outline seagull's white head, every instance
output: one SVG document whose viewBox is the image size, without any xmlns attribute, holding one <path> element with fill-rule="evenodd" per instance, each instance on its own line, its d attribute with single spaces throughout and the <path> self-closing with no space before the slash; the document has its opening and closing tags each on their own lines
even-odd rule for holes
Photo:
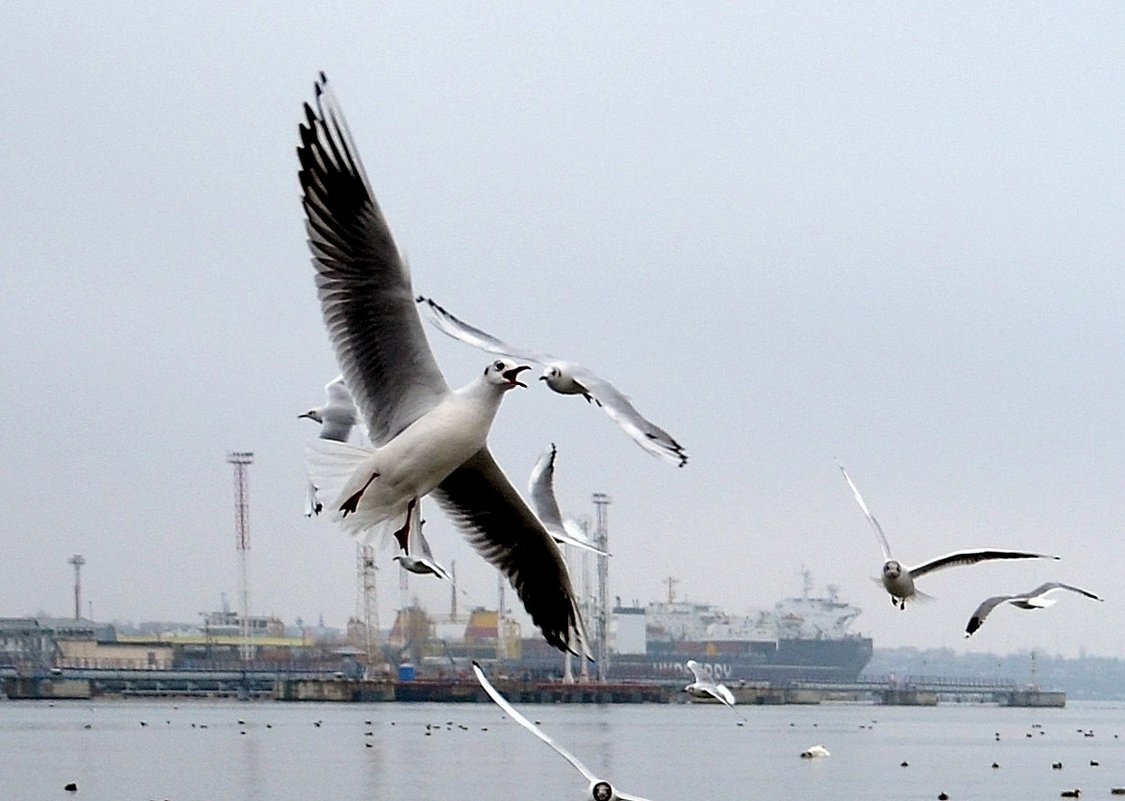
<svg viewBox="0 0 1125 801">
<path fill-rule="evenodd" d="M 531 368 L 527 365 L 520 365 L 508 359 L 498 359 L 487 366 L 484 371 L 484 378 L 490 383 L 499 387 L 504 391 L 517 387 L 527 387 L 524 383 L 518 380 L 518 376 L 523 371 Z"/>
<path fill-rule="evenodd" d="M 298 416 L 298 419 L 306 418 L 311 419 L 318 423 L 323 423 L 323 409 L 320 407 L 315 407 Z"/>
<path fill-rule="evenodd" d="M 539 380 L 545 381 L 550 389 L 561 394 L 585 394 L 585 389 L 576 382 L 565 364 L 558 362 L 554 362 L 546 366 Z"/>
<path fill-rule="evenodd" d="M 885 578 L 893 580 L 898 578 L 902 573 L 902 566 L 897 560 L 888 560 L 883 567 L 883 574 Z"/>
</svg>

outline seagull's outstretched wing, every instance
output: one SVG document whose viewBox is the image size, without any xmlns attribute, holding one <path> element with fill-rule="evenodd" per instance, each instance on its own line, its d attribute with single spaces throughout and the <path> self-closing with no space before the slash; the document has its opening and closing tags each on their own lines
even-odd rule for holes
<svg viewBox="0 0 1125 801">
<path fill-rule="evenodd" d="M 535 512 L 552 537 L 564 532 L 562 515 L 553 488 L 554 465 L 557 451 L 553 442 L 549 449 L 542 454 L 534 466 L 529 478 L 529 495 Z"/>
<path fill-rule="evenodd" d="M 412 521 L 412 529 L 409 541 L 411 549 L 411 554 L 432 571 L 439 577 L 453 583 L 453 579 L 449 572 L 440 564 L 435 559 L 429 544 L 423 533 L 421 522 L 418 518 L 421 514 L 419 509 L 419 514 L 415 516 L 416 524 Z"/>
<path fill-rule="evenodd" d="M 680 467 L 686 465 L 688 458 L 682 446 L 667 432 L 641 415 L 632 404 L 627 396 L 606 380 L 580 365 L 569 363 L 568 368 L 573 378 L 586 389 L 589 395 L 605 412 L 615 422 L 646 451 Z"/>
<path fill-rule="evenodd" d="M 429 312 L 431 322 L 441 331 L 450 337 L 487 352 L 522 360 L 533 361 L 543 365 L 557 360 L 549 354 L 530 350 L 511 345 L 463 321 L 449 312 L 443 307 L 430 298 L 423 296 L 416 296 L 415 301 Z"/>
<path fill-rule="evenodd" d="M 858 489 L 842 465 L 837 460 L 837 464 L 842 473 L 858 504 L 868 520 L 878 539 L 885 560 L 891 559 L 891 554 L 889 544 L 885 535 L 879 523 L 869 510 Z"/>
<path fill-rule="evenodd" d="M 342 375 L 336 378 L 325 387 L 327 402 L 323 412 L 323 422 L 319 437 L 344 442 L 348 441 L 358 413 L 351 393 L 347 388 Z"/>
<path fill-rule="evenodd" d="M 593 787 L 597 783 L 605 781 L 596 776 L 575 756 L 558 744 L 537 726 L 523 715 L 502 696 L 488 680 L 478 663 L 474 661 L 472 665 L 475 676 L 482 687 L 492 700 L 510 717 L 555 751 L 574 767 Z M 620 799 L 620 801 L 648 801 L 648 799 L 623 793 L 610 785 L 613 799 Z"/>
<path fill-rule="evenodd" d="M 709 679 L 695 660 L 688 660 L 686 666 L 693 676 L 695 682 L 701 684 L 707 681 Z"/>
<path fill-rule="evenodd" d="M 1071 591 L 1097 601 L 1105 601 L 1100 596 L 1075 586 L 1059 582 L 1046 582 L 1025 595 L 1020 597 L 1029 600 L 1035 599 L 1064 590 Z"/>
<path fill-rule="evenodd" d="M 1061 557 L 1035 553 L 992 549 L 961 550 L 936 558 L 916 567 L 910 568 L 908 572 L 912 578 L 918 578 L 930 572 L 951 567 L 963 565 L 970 565 L 989 560 L 1039 558 L 1057 560 Z"/>
<path fill-rule="evenodd" d="M 686 464 L 687 456 L 683 448 L 671 435 L 642 416 L 633 406 L 628 397 L 609 382 L 587 369 L 571 362 L 565 362 L 549 354 L 513 346 L 457 318 L 430 298 L 419 296 L 416 301 L 429 310 L 432 323 L 444 333 L 465 343 L 489 352 L 537 362 L 542 365 L 555 364 L 565 369 L 571 378 L 584 390 L 582 394 L 595 402 L 632 438 L 645 450 L 680 467 Z"/>
<path fill-rule="evenodd" d="M 542 454 L 533 469 L 529 479 L 529 493 L 534 511 L 552 538 L 559 544 L 574 547 L 603 556 L 610 555 L 586 541 L 581 530 L 572 521 L 563 519 L 556 498 L 553 487 L 554 465 L 557 447 L 553 444 Z"/>
<path fill-rule="evenodd" d="M 999 605 L 1006 601 L 1017 598 L 1020 596 L 1008 595 L 1001 595 L 999 596 L 993 596 L 984 600 L 971 615 L 966 627 L 965 637 L 968 638 L 978 630 L 983 624 L 990 613 Z"/>
<path fill-rule="evenodd" d="M 478 663 L 474 661 L 472 665 L 474 673 L 478 681 L 493 701 L 510 717 L 558 753 L 572 765 L 587 781 L 592 782 L 597 780 L 596 776 L 576 757 L 563 747 L 552 740 L 549 736 L 512 706 L 496 689 L 488 680 Z"/>
<path fill-rule="evenodd" d="M 322 73 L 316 84 L 314 105 L 305 104 L 305 121 L 299 126 L 299 176 L 309 245 L 316 270 L 316 282 L 324 319 L 347 385 L 366 420 L 373 444 L 382 445 L 439 402 L 449 390 L 430 351 L 415 304 L 409 275 L 373 193 L 343 115 Z"/>
<path fill-rule="evenodd" d="M 566 566 L 557 547 L 544 527 L 524 502 L 485 447 L 447 477 L 431 494 L 478 552 L 506 575 L 533 621 L 542 631 L 548 643 L 560 649 L 592 659 L 584 626 Z"/>
</svg>

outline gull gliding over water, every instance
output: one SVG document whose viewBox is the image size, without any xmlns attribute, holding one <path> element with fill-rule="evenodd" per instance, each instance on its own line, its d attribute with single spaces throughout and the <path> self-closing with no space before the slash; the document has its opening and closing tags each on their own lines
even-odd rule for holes
<svg viewBox="0 0 1125 801">
<path fill-rule="evenodd" d="M 684 687 L 684 691 L 695 698 L 703 699 L 712 698 L 717 700 L 734 711 L 735 699 L 729 688 L 722 684 L 716 682 L 706 674 L 697 661 L 688 659 L 686 666 L 693 675 L 694 681 Z M 744 725 L 740 720 L 739 725 Z"/>
<path fill-rule="evenodd" d="M 1054 598 L 1045 597 L 1065 589 L 1098 601 L 1104 601 L 1099 596 L 1074 586 L 1057 582 L 1047 582 L 1024 594 L 994 596 L 983 601 L 973 613 L 968 622 L 965 637 L 969 637 L 981 627 L 990 613 L 998 606 L 1006 602 L 1018 608 L 1031 610 L 1047 608 L 1058 601 Z"/>
<path fill-rule="evenodd" d="M 580 526 L 572 520 L 563 518 L 554 493 L 553 480 L 556 449 L 554 444 L 539 458 L 529 478 L 529 491 L 531 502 L 536 514 L 554 540 L 561 545 L 576 547 L 603 556 L 610 556 L 589 542 Z"/>
<path fill-rule="evenodd" d="M 312 408 L 298 416 L 298 419 L 306 418 L 322 424 L 318 438 L 347 443 L 357 419 L 358 411 L 341 375 L 326 385 L 325 390 L 328 399 L 324 405 Z M 310 517 L 322 511 L 322 504 L 318 497 L 318 489 L 310 480 L 307 485 L 305 516 Z"/>
<path fill-rule="evenodd" d="M 974 564 L 985 560 L 1036 558 L 1056 559 L 1060 557 L 1027 552 L 991 549 L 962 550 L 942 556 L 912 568 L 905 567 L 898 561 L 891 558 L 890 547 L 881 526 L 869 510 L 857 488 L 841 464 L 837 463 L 858 504 L 864 513 L 879 541 L 885 561 L 882 570 L 881 583 L 891 596 L 891 603 L 904 610 L 907 598 L 923 596 L 914 586 L 914 580 L 930 572 L 955 566 Z"/>
<path fill-rule="evenodd" d="M 634 408 L 628 397 L 608 381 L 580 365 L 560 360 L 553 356 L 512 346 L 483 331 L 460 320 L 431 299 L 419 295 L 415 300 L 429 310 L 431 322 L 446 335 L 487 352 L 541 364 L 546 368 L 540 378 L 555 392 L 567 395 L 581 395 L 597 405 L 645 450 L 680 467 L 685 465 L 688 457 L 682 447 L 668 433 L 645 418 Z"/>
<path fill-rule="evenodd" d="M 580 772 L 588 782 L 588 796 L 595 801 L 649 801 L 644 798 L 623 793 L 606 780 L 597 777 L 576 757 L 567 750 L 556 743 L 537 726 L 525 717 L 508 702 L 487 679 L 478 663 L 474 661 L 472 667 L 478 681 L 489 696 L 506 714 L 549 746 Z"/>
<path fill-rule="evenodd" d="M 299 175 L 308 239 L 323 316 L 343 377 L 367 425 L 371 449 L 323 439 L 313 440 L 305 450 L 312 479 L 321 490 L 334 481 L 342 489 L 330 499 L 325 493 L 325 510 L 358 537 L 389 526 L 404 545 L 419 499 L 431 493 L 479 553 L 506 575 L 535 624 L 554 647 L 590 657 L 586 635 L 570 580 L 557 546 L 496 463 L 487 446 L 487 435 L 505 392 L 523 384 L 517 376 L 528 367 L 503 358 L 491 362 L 473 382 L 452 392 L 436 363 L 423 332 L 408 272 L 375 197 L 339 106 L 322 72 L 315 86 L 315 103 L 304 105 L 304 121 L 299 127 Z"/>
</svg>

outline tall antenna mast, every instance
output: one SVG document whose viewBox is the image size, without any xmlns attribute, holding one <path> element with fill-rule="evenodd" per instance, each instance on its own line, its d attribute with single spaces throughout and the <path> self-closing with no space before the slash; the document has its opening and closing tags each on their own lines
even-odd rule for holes
<svg viewBox="0 0 1125 801">
<path fill-rule="evenodd" d="M 227 460 L 234 468 L 236 531 L 236 546 L 239 564 L 240 632 L 240 656 L 243 661 L 250 661 L 254 655 L 250 635 L 250 613 L 248 571 L 248 561 L 250 544 L 249 533 L 247 478 L 247 468 L 253 461 L 253 452 L 229 452 Z"/>
<path fill-rule="evenodd" d="M 364 626 L 363 641 L 368 670 L 374 663 L 374 654 L 379 624 L 377 606 L 375 549 L 372 545 L 357 543 L 356 549 L 358 581 L 358 605 L 357 616 Z"/>
<path fill-rule="evenodd" d="M 608 558 L 598 555 L 597 567 L 598 596 L 596 618 L 597 658 L 597 678 L 600 683 L 605 683 L 608 666 Z M 594 493 L 592 497 L 596 512 L 595 535 L 595 546 L 604 552 L 608 552 L 608 525 L 607 508 L 612 501 L 609 496 L 603 493 Z"/>
<path fill-rule="evenodd" d="M 66 561 L 74 567 L 74 597 L 75 619 L 80 619 L 80 590 L 81 586 L 80 581 L 80 570 L 86 561 L 81 554 L 75 554 Z"/>
</svg>

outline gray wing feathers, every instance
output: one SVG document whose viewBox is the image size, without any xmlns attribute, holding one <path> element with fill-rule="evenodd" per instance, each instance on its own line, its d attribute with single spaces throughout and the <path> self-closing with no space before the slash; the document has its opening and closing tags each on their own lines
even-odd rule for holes
<svg viewBox="0 0 1125 801">
<path fill-rule="evenodd" d="M 450 337 L 487 352 L 543 364 L 555 360 L 549 355 L 520 348 L 511 345 L 461 320 L 431 299 L 423 296 L 416 296 L 415 301 L 429 312 L 429 319 L 434 326 Z"/>
<path fill-rule="evenodd" d="M 868 508 L 858 489 L 842 465 L 837 460 L 837 464 L 854 496 L 856 501 L 865 515 L 877 537 L 885 560 L 891 559 L 891 554 L 888 541 L 880 525 Z"/>
<path fill-rule="evenodd" d="M 1041 585 L 1034 590 L 1021 597 L 1032 598 L 1046 595 L 1053 592 L 1061 590 L 1068 590 L 1098 601 L 1103 601 L 1105 600 L 1095 594 L 1075 586 L 1057 582 L 1048 582 Z"/>
<path fill-rule="evenodd" d="M 553 741 L 549 736 L 512 706 L 495 688 L 487 679 L 477 662 L 473 662 L 473 671 L 482 687 L 493 701 L 510 717 L 558 753 L 580 772 L 587 781 L 592 782 L 597 780 L 596 776 L 579 760 L 567 750 Z"/>
<path fill-rule="evenodd" d="M 685 465 L 688 458 L 683 448 L 670 434 L 641 415 L 632 404 L 628 397 L 608 381 L 585 368 L 571 363 L 569 367 L 573 376 L 582 384 L 608 415 L 620 426 L 645 450 L 680 467 Z"/>
<path fill-rule="evenodd" d="M 413 299 L 409 275 L 373 193 L 343 116 L 322 75 L 316 86 L 315 107 L 305 104 L 305 122 L 299 126 L 299 173 L 308 239 L 316 272 L 316 284 L 325 322 L 347 384 L 367 422 L 372 443 L 380 446 L 436 404 L 449 389 L 430 352 Z"/>
<path fill-rule="evenodd" d="M 538 460 L 529 478 L 529 493 L 535 513 L 551 534 L 565 533 L 562 517 L 553 488 L 554 465 L 556 454 L 556 449 L 553 443 L 550 448 Z"/>
</svg>

